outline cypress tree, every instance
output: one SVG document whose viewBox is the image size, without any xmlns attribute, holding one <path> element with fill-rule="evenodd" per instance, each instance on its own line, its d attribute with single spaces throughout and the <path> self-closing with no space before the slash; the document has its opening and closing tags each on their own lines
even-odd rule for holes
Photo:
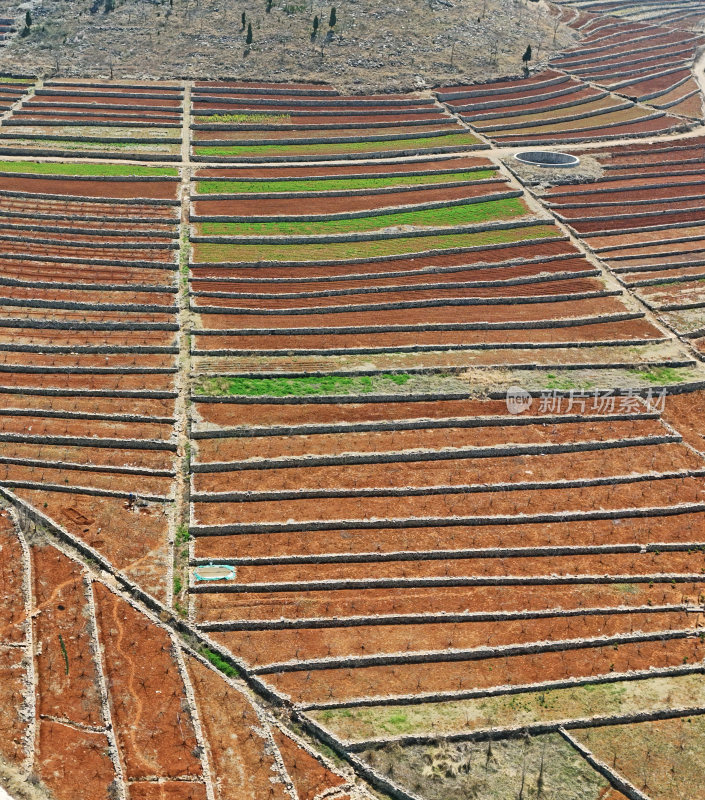
<svg viewBox="0 0 705 800">
<path fill-rule="evenodd" d="M 247 45 L 251 45 L 253 38 L 252 27 L 251 23 L 248 23 L 248 27 L 247 31 L 246 42 Z"/>
<path fill-rule="evenodd" d="M 317 14 L 314 18 L 313 23 L 313 35 L 315 36 L 317 33 L 319 26 L 319 18 Z"/>
<path fill-rule="evenodd" d="M 334 27 L 336 25 L 337 19 L 336 11 L 335 7 L 331 7 L 330 15 L 329 20 L 329 25 L 330 27 Z"/>
<path fill-rule="evenodd" d="M 531 60 L 532 56 L 532 48 L 530 44 L 529 44 L 526 49 L 523 56 L 522 55 L 522 60 L 526 66 L 528 63 Z"/>
</svg>

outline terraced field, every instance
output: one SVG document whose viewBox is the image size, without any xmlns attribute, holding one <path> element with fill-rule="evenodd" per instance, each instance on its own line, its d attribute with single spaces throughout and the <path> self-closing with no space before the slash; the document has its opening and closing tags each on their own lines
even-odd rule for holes
<svg viewBox="0 0 705 800">
<path fill-rule="evenodd" d="M 703 197 L 700 193 L 705 139 L 698 137 L 681 141 L 619 147 L 597 156 L 604 171 L 602 179 L 586 184 L 564 184 L 550 189 L 541 198 L 574 231 L 633 294 L 658 315 L 661 320 L 685 340 L 702 350 L 705 334 L 703 311 L 705 303 L 701 290 L 705 277 Z"/>
<path fill-rule="evenodd" d="M 0 784 L 10 767 L 58 800 L 229 800 L 233 798 L 309 800 L 512 798 L 599 800 L 696 798 L 693 765 L 702 756 L 705 566 L 705 355 L 701 97 L 692 67 L 702 44 L 688 1 L 663 8 L 648 2 L 555 4 L 552 12 L 579 32 L 580 44 L 527 77 L 396 95 L 343 96 L 325 83 L 18 81 L 0 82 L 0 260 Z M 522 171 L 512 157 L 519 146 L 564 143 L 583 160 L 575 171 Z"/>
<path fill-rule="evenodd" d="M 0 155 L 55 155 L 63 158 L 96 157 L 119 159 L 139 158 L 162 161 L 180 161 L 183 87 L 166 83 L 117 84 L 76 80 L 68 81 L 51 80 L 37 84 L 31 95 L 23 100 L 4 123 L 0 132 Z"/>
</svg>

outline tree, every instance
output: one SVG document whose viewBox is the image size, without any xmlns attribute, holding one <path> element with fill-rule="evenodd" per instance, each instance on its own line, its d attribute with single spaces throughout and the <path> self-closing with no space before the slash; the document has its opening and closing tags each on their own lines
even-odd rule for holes
<svg viewBox="0 0 705 800">
<path fill-rule="evenodd" d="M 266 13 L 270 13 L 271 12 L 272 4 L 272 0 L 267 0 L 266 9 Z"/>
<path fill-rule="evenodd" d="M 252 26 L 251 23 L 248 23 L 247 33 L 246 38 L 246 43 L 248 46 L 252 44 L 253 38 Z"/>
<path fill-rule="evenodd" d="M 32 23 L 32 19 L 31 14 L 27 9 L 25 17 L 25 24 L 23 28 L 20 33 L 20 36 L 24 38 L 29 35 Z"/>
<path fill-rule="evenodd" d="M 527 68 L 528 64 L 532 57 L 532 48 L 530 44 L 528 44 L 526 49 L 523 56 L 522 55 L 522 60 Z"/>
<path fill-rule="evenodd" d="M 331 7 L 330 15 L 329 20 L 329 25 L 331 28 L 335 26 L 337 21 L 336 9 L 335 7 Z"/>
<path fill-rule="evenodd" d="M 246 25 L 246 14 L 243 10 L 241 17 L 242 29 L 244 29 Z"/>
<path fill-rule="evenodd" d="M 114 0 L 105 0 L 105 11 L 106 13 L 114 11 L 115 7 L 115 3 Z"/>
<path fill-rule="evenodd" d="M 313 36 L 316 36 L 319 26 L 319 18 L 317 14 L 314 18 L 313 23 Z"/>
</svg>

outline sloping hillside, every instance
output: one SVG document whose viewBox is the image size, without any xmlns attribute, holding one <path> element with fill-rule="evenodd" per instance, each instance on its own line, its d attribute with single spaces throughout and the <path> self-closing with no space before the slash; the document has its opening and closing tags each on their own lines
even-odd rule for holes
<svg viewBox="0 0 705 800">
<path fill-rule="evenodd" d="M 402 0 L 387 4 L 364 0 L 343 0 L 336 8 L 336 25 L 329 27 L 331 6 L 317 2 L 289 2 L 273 0 L 268 11 L 268 0 L 167 0 L 158 3 L 141 0 L 44 0 L 35 7 L 30 35 L 15 38 L 0 55 L 0 69 L 25 72 L 28 66 L 48 74 L 116 77 L 254 77 L 271 80 L 314 79 L 328 81 L 343 89 L 364 88 L 386 89 L 409 88 L 424 81 L 445 83 L 518 72 L 528 43 L 532 45 L 534 61 L 547 59 L 553 52 L 569 44 L 573 34 L 550 16 L 545 3 L 520 0 Z M 247 48 L 247 26 L 252 23 L 252 45 Z M 321 21 L 317 35 L 312 37 L 315 16 Z M 16 14 L 16 4 L 0 10 Z M 243 11 L 248 24 L 242 26 Z"/>
</svg>

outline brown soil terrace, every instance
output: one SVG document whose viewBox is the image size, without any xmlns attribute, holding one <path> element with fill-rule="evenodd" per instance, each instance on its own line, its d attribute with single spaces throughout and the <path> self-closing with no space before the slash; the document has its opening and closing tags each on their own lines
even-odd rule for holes
<svg viewBox="0 0 705 800">
<path fill-rule="evenodd" d="M 409 93 L 342 96 L 326 84 L 99 82 L 61 79 L 7 93 L 7 104 L 23 97 L 0 134 L 8 150 L 86 152 L 81 136 L 118 140 L 91 151 L 139 174 L 120 178 L 4 173 L 0 180 L 0 494 L 13 512 L 0 509 L 0 755 L 61 800 L 368 800 L 372 795 L 335 740 L 336 762 L 293 730 L 293 707 L 436 699 L 562 682 L 590 683 L 630 672 L 689 669 L 702 661 L 705 582 L 705 392 L 700 387 L 705 239 L 702 104 L 693 64 L 702 36 L 666 25 L 551 7 L 576 30 L 575 46 L 529 77 Z M 428 252 L 427 236 L 417 236 L 418 254 L 404 254 L 413 224 L 359 246 L 349 236 L 305 262 L 308 244 L 280 243 L 187 242 L 202 231 L 197 217 L 323 216 L 476 201 L 516 191 L 525 210 L 545 222 L 537 233 L 524 223 L 508 233 L 491 219 L 480 227 L 482 246 L 462 250 L 467 236 L 449 228 L 444 252 Z M 692 383 L 651 412 L 640 400 L 627 411 L 576 404 L 553 412 L 535 399 L 523 418 L 511 415 L 500 389 L 511 383 L 593 392 L 604 376 L 611 384 Z M 590 173 L 525 186 L 501 160 L 496 146 L 568 145 L 592 164 Z M 481 170 L 494 176 L 456 186 L 422 183 L 309 196 L 306 180 L 404 176 Z M 273 198 L 227 186 L 223 200 L 198 191 L 217 181 L 296 181 L 299 191 Z M 299 142 L 215 165 L 191 145 Z M 474 129 L 486 132 L 485 152 L 434 155 L 450 133 L 472 140 Z M 232 564 L 234 579 L 195 585 L 193 569 L 208 562 Z M 179 178 L 144 179 L 147 154 L 179 168 Z M 205 644 L 241 670 L 229 678 L 194 650 Z M 213 115 L 251 112 L 287 119 L 220 122 Z M 372 139 L 328 157 L 331 142 L 348 136 Z M 183 140 L 183 147 L 149 143 L 160 135 Z M 443 132 L 409 151 L 409 140 Z M 378 142 L 407 154 L 386 157 Z M 27 130 L 40 138 L 17 144 Z"/>
</svg>

